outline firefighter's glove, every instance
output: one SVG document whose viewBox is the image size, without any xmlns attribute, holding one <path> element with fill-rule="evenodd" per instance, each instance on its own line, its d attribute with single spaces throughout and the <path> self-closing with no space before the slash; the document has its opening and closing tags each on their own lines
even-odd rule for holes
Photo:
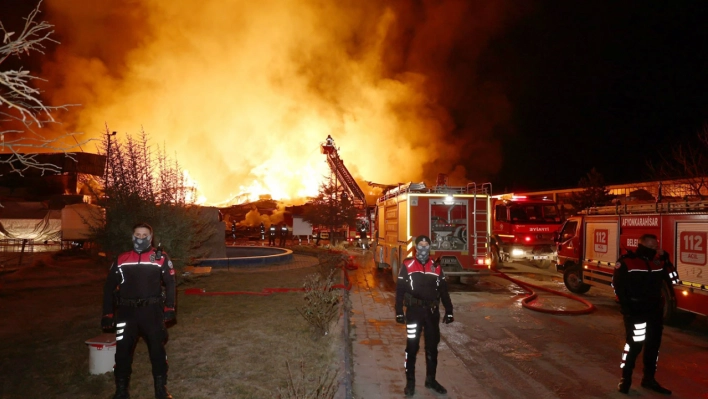
<svg viewBox="0 0 708 399">
<path fill-rule="evenodd" d="M 107 314 L 102 317 L 101 322 L 101 326 L 103 330 L 109 330 L 113 328 L 114 326 L 114 318 L 113 314 Z"/>
<path fill-rule="evenodd" d="M 396 315 L 396 322 L 400 324 L 405 324 L 405 319 L 404 315 L 400 314 L 398 315 Z"/>
<path fill-rule="evenodd" d="M 170 308 L 166 307 L 164 309 L 164 313 L 163 318 L 164 322 L 169 322 L 175 320 L 176 316 L 176 313 L 174 308 Z"/>
<path fill-rule="evenodd" d="M 452 313 L 445 312 L 442 322 L 444 324 L 448 324 L 454 322 L 454 318 Z"/>
</svg>

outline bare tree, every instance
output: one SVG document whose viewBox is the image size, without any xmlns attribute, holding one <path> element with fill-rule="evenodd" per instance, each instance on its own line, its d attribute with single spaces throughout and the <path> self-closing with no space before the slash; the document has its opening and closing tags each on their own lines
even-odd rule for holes
<svg viewBox="0 0 708 399">
<path fill-rule="evenodd" d="M 663 181 L 672 180 L 674 185 L 678 184 L 682 186 L 689 192 L 689 196 L 697 197 L 702 200 L 707 196 L 705 194 L 708 189 L 708 124 L 705 124 L 697 134 L 695 139 L 691 143 L 680 144 L 672 148 L 669 152 L 661 154 L 658 163 L 648 165 L 655 180 Z"/>
<path fill-rule="evenodd" d="M 36 154 L 24 154 L 21 149 L 31 149 L 35 152 L 63 152 L 73 159 L 69 151 L 87 142 L 80 143 L 74 138 L 75 144 L 64 144 L 65 139 L 75 134 L 71 133 L 48 139 L 37 130 L 51 123 L 57 123 L 53 115 L 55 111 L 67 109 L 70 105 L 54 106 L 46 105 L 40 96 L 41 92 L 32 83 L 43 80 L 22 67 L 11 69 L 6 62 L 13 58 L 19 59 L 34 52 L 44 54 L 47 43 L 59 43 L 50 37 L 54 33 L 52 25 L 45 21 L 38 21 L 40 10 L 41 0 L 25 19 L 24 25 L 20 32 L 8 31 L 0 20 L 0 35 L 2 42 L 0 49 L 0 142 L 1 152 L 10 155 L 0 158 L 0 163 L 8 165 L 10 170 L 21 175 L 28 169 L 37 169 L 43 172 L 59 173 L 61 169 L 58 165 L 43 163 L 36 159 Z"/>
</svg>

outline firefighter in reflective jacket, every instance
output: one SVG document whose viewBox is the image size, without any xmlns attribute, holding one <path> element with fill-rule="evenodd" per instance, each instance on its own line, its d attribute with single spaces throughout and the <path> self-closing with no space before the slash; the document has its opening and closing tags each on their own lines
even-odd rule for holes
<svg viewBox="0 0 708 399">
<path fill-rule="evenodd" d="M 663 329 L 663 311 L 662 288 L 666 283 L 670 289 L 673 282 L 678 282 L 678 276 L 668 260 L 668 256 L 662 249 L 657 251 L 658 243 L 655 235 L 647 234 L 640 237 L 637 251 L 623 256 L 616 263 L 613 278 L 613 286 L 621 307 L 626 333 L 626 341 L 621 361 L 622 374 L 617 391 L 627 394 L 631 386 L 632 374 L 637 356 L 644 349 L 643 360 L 644 368 L 641 386 L 663 394 L 671 394 L 671 391 L 661 386 L 655 379 L 656 367 Z"/>
<path fill-rule="evenodd" d="M 261 240 L 262 242 L 265 238 L 265 227 L 263 223 L 260 223 L 259 230 L 260 232 Z"/>
<path fill-rule="evenodd" d="M 151 244 L 153 233 L 152 228 L 145 222 L 133 227 L 133 250 L 120 254 L 111 266 L 104 288 L 102 327 L 105 331 L 116 327 L 116 348 L 114 373 L 116 388 L 114 399 L 129 399 L 129 382 L 132 371 L 133 353 L 138 339 L 141 335 L 147 344 L 154 379 L 155 397 L 161 399 L 172 399 L 166 388 L 168 367 L 164 345 L 168 337 L 165 323 L 175 319 L 175 273 L 172 263 L 166 254 L 160 248 L 154 249 Z M 113 309 L 115 289 L 118 289 L 115 314 Z M 163 287 L 166 291 L 163 298 Z"/>
<path fill-rule="evenodd" d="M 279 246 L 283 248 L 286 244 L 286 240 L 288 235 L 288 228 L 286 224 L 284 223 L 283 222 L 280 228 L 280 235 Z"/>
<path fill-rule="evenodd" d="M 275 224 L 271 224 L 269 228 L 269 246 L 275 246 L 275 240 L 277 231 L 276 228 Z"/>
<path fill-rule="evenodd" d="M 415 394 L 415 370 L 416 356 L 419 349 L 421 331 L 425 338 L 426 372 L 425 386 L 441 394 L 448 391 L 435 380 L 436 375 L 438 348 L 440 337 L 439 325 L 440 321 L 439 305 L 441 301 L 445 309 L 443 323 L 450 323 L 454 321 L 452 304 L 448 291 L 447 284 L 441 266 L 430 259 L 430 238 L 423 234 L 415 239 L 416 257 L 404 259 L 397 281 L 395 307 L 397 323 L 406 324 L 407 334 L 407 343 L 405 353 L 405 369 L 407 382 L 404 393 L 407 397 Z M 405 317 L 403 310 L 404 304 L 406 308 Z"/>
</svg>

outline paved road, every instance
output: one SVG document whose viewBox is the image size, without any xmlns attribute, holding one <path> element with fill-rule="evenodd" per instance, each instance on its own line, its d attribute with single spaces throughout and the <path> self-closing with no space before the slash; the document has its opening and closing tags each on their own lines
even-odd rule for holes
<svg viewBox="0 0 708 399">
<path fill-rule="evenodd" d="M 476 284 L 451 284 L 451 294 L 455 309 L 455 323 L 441 326 L 442 341 L 440 345 L 438 380 L 448 388 L 448 398 L 618 398 L 627 397 L 615 391 L 620 373 L 619 365 L 624 339 L 622 320 L 612 296 L 592 290 L 585 296 L 599 309 L 590 315 L 578 316 L 561 316 L 535 312 L 521 307 L 520 300 L 525 296 L 519 287 L 500 277 L 481 277 Z M 395 288 L 388 270 L 378 272 L 367 257 L 360 257 L 358 270 L 349 274 L 354 283 L 351 293 L 353 312 L 351 316 L 354 360 L 354 394 L 356 398 L 401 398 L 405 382 L 403 359 L 405 340 L 405 328 L 395 323 L 393 305 Z M 658 367 L 657 380 L 674 391 L 673 398 L 708 398 L 708 323 L 704 317 L 700 317 L 682 328 L 666 327 Z M 504 271 L 537 284 L 562 290 L 562 282 L 551 272 L 511 263 Z M 576 302 L 543 296 L 540 300 L 541 306 L 558 309 L 583 307 Z M 634 374 L 635 383 L 629 397 L 662 397 L 640 387 L 641 360 Z M 416 398 L 442 397 L 423 387 L 424 367 L 418 366 Z M 419 362 L 424 362 L 424 356 L 419 356 Z"/>
</svg>

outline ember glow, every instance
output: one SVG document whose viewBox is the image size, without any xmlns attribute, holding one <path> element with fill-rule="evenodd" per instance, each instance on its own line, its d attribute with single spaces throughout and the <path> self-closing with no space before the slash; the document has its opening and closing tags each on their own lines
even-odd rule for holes
<svg viewBox="0 0 708 399">
<path fill-rule="evenodd" d="M 466 1 L 432 2 L 410 11 L 398 2 L 286 0 L 258 1 L 190 1 L 96 2 L 88 0 L 47 0 L 45 18 L 55 25 L 61 44 L 44 65 L 42 76 L 51 83 L 45 90 L 53 103 L 82 103 L 81 109 L 65 118 L 65 128 L 99 138 L 104 124 L 121 135 L 138 133 L 142 126 L 156 143 L 163 143 L 195 181 L 206 204 L 217 204 L 237 198 L 254 200 L 265 193 L 282 200 L 314 196 L 321 181 L 329 172 L 318 145 L 331 133 L 349 170 L 359 179 L 388 183 L 433 179 L 437 173 L 448 173 L 463 179 L 489 175 L 497 170 L 500 164 L 498 143 L 491 130 L 508 118 L 507 100 L 492 85 L 469 81 L 474 71 L 463 71 L 464 80 L 439 69 L 452 55 L 452 48 L 462 45 L 457 36 L 469 37 L 470 15 L 481 15 L 470 50 L 473 57 L 483 49 L 490 36 L 499 29 L 505 7 L 486 5 L 482 14 Z M 467 105 L 488 102 L 492 104 L 464 114 L 465 122 L 452 117 L 451 107 L 461 114 Z M 455 99 L 448 91 L 465 90 L 465 95 Z"/>
</svg>

